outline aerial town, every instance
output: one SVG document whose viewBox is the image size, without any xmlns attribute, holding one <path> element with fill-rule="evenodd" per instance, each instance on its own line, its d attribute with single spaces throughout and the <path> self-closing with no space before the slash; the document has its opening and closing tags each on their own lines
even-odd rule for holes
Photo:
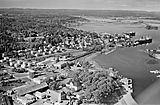
<svg viewBox="0 0 160 105">
<path fill-rule="evenodd" d="M 26 13 L 22 14 L 18 13 L 13 14 L 8 11 L 7 13 L 4 12 L 0 17 L 4 26 L 1 31 L 0 36 L 2 58 L 0 61 L 0 98 L 0 102 L 4 105 L 74 105 L 103 104 L 112 105 L 116 103 L 123 98 L 126 94 L 130 94 L 134 91 L 133 88 L 132 79 L 124 77 L 120 72 L 114 68 L 110 67 L 110 68 L 101 67 L 91 60 L 94 54 L 99 54 L 103 53 L 106 54 L 110 53 L 115 50 L 120 48 L 122 49 L 126 47 L 135 47 L 143 45 L 152 43 L 152 38 L 149 36 L 145 36 L 138 39 L 134 39 L 136 32 L 128 32 L 111 34 L 109 33 L 99 33 L 80 30 L 67 27 L 76 24 L 82 24 L 89 20 L 79 17 L 66 16 L 46 15 L 37 15 L 33 13 L 35 15 L 29 15 Z"/>
</svg>

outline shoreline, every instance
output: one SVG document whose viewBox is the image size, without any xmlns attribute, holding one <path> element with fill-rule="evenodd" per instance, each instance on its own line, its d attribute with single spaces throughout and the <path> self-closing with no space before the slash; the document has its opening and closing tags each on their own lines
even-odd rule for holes
<svg viewBox="0 0 160 105">
<path fill-rule="evenodd" d="M 114 104 L 117 105 L 139 105 L 137 103 L 133 98 L 130 92 L 128 92 L 128 93 L 124 95 L 122 99 L 120 99 L 118 103 Z"/>
<path fill-rule="evenodd" d="M 123 98 L 119 100 L 120 101 L 115 104 L 116 105 L 138 105 L 134 98 L 132 96 L 130 92 L 127 92 L 124 96 L 123 94 Z M 86 60 L 84 61 L 87 61 L 92 64 L 96 66 L 94 67 L 100 70 L 104 70 L 103 69 L 95 60 L 93 60 L 98 54 L 102 54 L 99 52 L 95 52 L 97 53 L 94 53 L 88 57 L 84 59 Z M 109 51 L 106 53 L 104 54 L 107 55 L 115 51 L 116 51 L 116 49 L 112 49 L 114 50 Z"/>
</svg>

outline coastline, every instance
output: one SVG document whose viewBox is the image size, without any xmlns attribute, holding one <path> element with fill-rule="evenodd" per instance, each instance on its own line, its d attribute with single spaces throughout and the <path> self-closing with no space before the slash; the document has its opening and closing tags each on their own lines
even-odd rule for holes
<svg viewBox="0 0 160 105">
<path fill-rule="evenodd" d="M 119 100 L 119 102 L 114 105 L 139 105 L 137 103 L 133 98 L 131 94 L 132 93 L 127 92 L 129 93 L 125 94 L 121 100 Z"/>
<path fill-rule="evenodd" d="M 91 55 L 85 58 L 85 61 L 87 61 L 92 64 L 96 66 L 95 67 L 99 69 L 99 70 L 103 70 L 101 66 L 93 59 L 100 54 L 101 54 L 101 52 L 97 52 L 95 53 L 94 53 Z M 104 53 L 106 54 L 104 55 L 107 55 L 117 50 L 115 49 L 112 50 Z"/>
<path fill-rule="evenodd" d="M 114 104 L 117 105 L 138 105 L 136 101 L 135 101 L 130 92 L 126 92 L 128 93 L 124 95 L 122 99 L 120 99 L 118 103 Z M 95 65 L 96 68 L 100 70 L 103 70 L 103 68 L 93 59 L 97 56 L 99 56 L 97 55 L 101 53 L 99 52 L 95 52 L 97 53 L 94 53 L 88 57 L 84 59 L 86 60 L 84 61 L 87 61 L 92 64 Z M 116 49 L 112 49 L 114 50 L 109 51 L 106 53 L 104 54 L 107 55 L 115 51 L 116 51 Z"/>
</svg>

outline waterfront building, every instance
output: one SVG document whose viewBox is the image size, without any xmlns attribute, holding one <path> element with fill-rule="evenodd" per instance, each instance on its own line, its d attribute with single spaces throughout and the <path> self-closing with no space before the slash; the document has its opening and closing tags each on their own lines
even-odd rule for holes
<svg viewBox="0 0 160 105">
<path fill-rule="evenodd" d="M 28 85 L 24 87 L 17 89 L 16 91 L 18 95 L 23 95 L 33 92 L 43 89 L 48 87 L 47 83 L 44 82 L 40 84 L 36 84 Z"/>
<path fill-rule="evenodd" d="M 46 96 L 47 95 L 41 92 L 38 91 L 33 94 L 39 99 L 44 99 Z"/>
<path fill-rule="evenodd" d="M 25 105 L 29 105 L 35 102 L 35 97 L 32 95 L 26 94 L 25 96 L 21 96 L 17 97 L 17 100 L 20 104 Z"/>
<path fill-rule="evenodd" d="M 40 84 L 47 78 L 43 76 L 39 76 L 37 77 L 32 79 L 33 81 L 34 82 L 38 84 Z"/>
<path fill-rule="evenodd" d="M 132 79 L 124 78 L 123 78 L 119 81 L 123 83 L 123 85 L 122 85 L 128 92 L 132 93 L 133 91 L 132 83 Z"/>
<path fill-rule="evenodd" d="M 62 61 L 58 62 L 54 64 L 53 64 L 55 68 L 60 69 L 64 68 L 66 66 L 66 62 L 65 61 Z"/>
<path fill-rule="evenodd" d="M 70 88 L 75 90 L 76 91 L 80 90 L 81 88 L 82 90 L 82 86 L 80 82 L 78 81 L 71 81 L 67 83 L 66 86 Z"/>
</svg>

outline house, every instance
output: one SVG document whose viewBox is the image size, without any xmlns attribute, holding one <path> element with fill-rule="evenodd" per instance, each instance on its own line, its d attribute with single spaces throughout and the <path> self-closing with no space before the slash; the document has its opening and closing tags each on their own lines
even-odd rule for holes
<svg viewBox="0 0 160 105">
<path fill-rule="evenodd" d="M 71 67 L 71 70 L 78 70 L 78 69 L 82 70 L 84 68 L 82 67 L 78 67 L 74 65 L 74 66 Z"/>
<path fill-rule="evenodd" d="M 22 64 L 22 63 L 19 59 L 17 62 L 18 65 Z"/>
<path fill-rule="evenodd" d="M 35 83 L 40 84 L 48 77 L 43 76 L 39 76 L 36 78 L 31 79 L 35 82 Z"/>
<path fill-rule="evenodd" d="M 114 77 L 117 75 L 118 71 L 114 71 L 114 69 L 113 68 L 109 68 L 108 70 L 109 76 Z"/>
<path fill-rule="evenodd" d="M 48 52 L 48 49 L 46 48 L 44 48 L 44 52 Z"/>
<path fill-rule="evenodd" d="M 35 96 L 34 96 L 30 94 L 26 94 L 25 96 L 26 98 L 31 100 L 35 100 Z"/>
<path fill-rule="evenodd" d="M 32 95 L 27 94 L 24 96 L 17 97 L 17 101 L 23 105 L 29 105 L 35 102 L 36 101 L 34 96 Z"/>
<path fill-rule="evenodd" d="M 25 62 L 24 61 L 21 65 L 21 68 L 26 68 L 27 67 L 27 63 Z"/>
<path fill-rule="evenodd" d="M 132 93 L 133 92 L 132 83 L 132 79 L 123 78 L 119 81 L 123 83 L 123 85 L 122 85 L 127 91 Z"/>
<path fill-rule="evenodd" d="M 50 44 L 49 43 L 47 47 L 50 48 L 53 46 Z"/>
<path fill-rule="evenodd" d="M 42 49 L 39 49 L 38 52 L 41 53 L 43 52 Z"/>
<path fill-rule="evenodd" d="M 68 99 L 67 98 L 67 94 L 63 91 L 60 93 L 59 102 L 64 101 L 70 100 Z"/>
<path fill-rule="evenodd" d="M 3 61 L 4 60 L 0 60 L 1 64 Z"/>
<path fill-rule="evenodd" d="M 53 54 L 53 51 L 49 51 L 49 54 Z"/>
<path fill-rule="evenodd" d="M 60 101 L 60 93 L 59 92 L 48 89 L 45 93 L 47 96 L 50 96 L 50 99 L 52 102 L 53 103 Z"/>
<path fill-rule="evenodd" d="M 38 91 L 34 93 L 34 94 L 37 98 L 42 99 L 46 97 L 46 94 L 42 93 Z"/>
<path fill-rule="evenodd" d="M 69 101 L 64 101 L 62 102 L 57 102 L 53 105 L 69 105 Z"/>
<path fill-rule="evenodd" d="M 14 67 L 16 67 L 16 68 L 20 66 L 20 64 L 16 63 L 15 62 Z"/>
<path fill-rule="evenodd" d="M 37 57 L 42 55 L 43 54 L 37 53 L 34 55 Z"/>
<path fill-rule="evenodd" d="M 11 58 L 10 57 L 9 62 L 15 61 L 15 59 Z"/>
<path fill-rule="evenodd" d="M 18 95 L 24 95 L 29 93 L 34 92 L 39 90 L 48 88 L 48 87 L 47 83 L 44 82 L 40 84 L 36 84 L 28 85 L 24 87 L 17 89 L 16 91 Z"/>
<path fill-rule="evenodd" d="M 27 66 L 30 68 L 32 65 L 32 63 L 28 62 Z"/>
<path fill-rule="evenodd" d="M 9 60 L 9 57 L 4 57 L 4 60 Z"/>
<path fill-rule="evenodd" d="M 62 48 L 59 46 L 57 46 L 57 50 L 60 50 Z"/>
<path fill-rule="evenodd" d="M 62 61 L 58 62 L 52 65 L 56 68 L 59 69 L 65 68 L 64 67 L 66 66 L 66 62 L 65 61 Z"/>
<path fill-rule="evenodd" d="M 41 53 L 43 54 L 43 56 L 48 54 L 45 52 Z"/>
<path fill-rule="evenodd" d="M 74 81 L 72 80 L 66 84 L 67 87 L 75 90 L 76 91 L 80 91 L 78 90 L 82 89 L 82 84 L 78 81 Z"/>
<path fill-rule="evenodd" d="M 10 67 L 11 66 L 14 66 L 14 63 L 13 62 L 9 62 Z"/>
<path fill-rule="evenodd" d="M 35 71 L 29 68 L 27 68 L 25 69 L 32 73 L 35 72 Z"/>
<path fill-rule="evenodd" d="M 33 55 L 37 52 L 34 51 L 29 52 Z"/>
<path fill-rule="evenodd" d="M 60 62 L 61 61 L 63 61 L 67 60 L 66 56 L 63 56 L 59 57 Z"/>
</svg>

